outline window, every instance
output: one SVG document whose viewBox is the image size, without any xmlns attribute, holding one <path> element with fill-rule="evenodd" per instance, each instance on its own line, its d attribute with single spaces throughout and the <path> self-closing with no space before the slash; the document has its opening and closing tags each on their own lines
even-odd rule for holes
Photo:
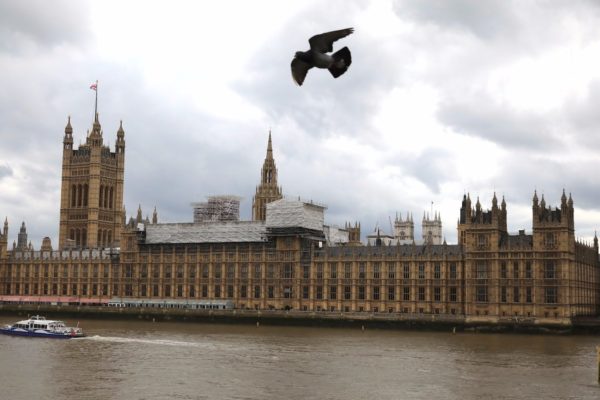
<svg viewBox="0 0 600 400">
<path fill-rule="evenodd" d="M 141 285 L 140 288 L 140 296 L 142 297 L 146 297 L 147 295 L 147 285 Z"/>
<path fill-rule="evenodd" d="M 425 287 L 419 287 L 418 290 L 418 300 L 421 301 L 425 301 Z"/>
<path fill-rule="evenodd" d="M 309 299 L 309 286 L 303 286 L 302 290 L 303 294 L 303 299 Z"/>
<path fill-rule="evenodd" d="M 434 287 L 434 301 L 439 302 L 441 301 L 441 288 L 439 287 Z"/>
<path fill-rule="evenodd" d="M 507 265 L 505 261 L 502 261 L 500 267 L 500 276 L 502 279 L 506 279 L 507 277 Z"/>
<path fill-rule="evenodd" d="M 235 276 L 235 265 L 230 263 L 230 264 L 227 265 L 227 278 L 229 279 L 233 279 Z M 233 296 L 228 296 L 231 297 Z"/>
<path fill-rule="evenodd" d="M 476 265 L 476 278 L 479 279 L 487 279 L 488 276 L 487 265 L 484 261 L 478 261 Z"/>
<path fill-rule="evenodd" d="M 450 265 L 450 269 L 449 278 L 452 279 L 457 279 L 457 267 L 456 263 L 451 263 Z"/>
<path fill-rule="evenodd" d="M 172 266 L 170 265 L 165 265 L 163 271 L 165 279 L 166 278 L 171 278 L 172 276 Z"/>
<path fill-rule="evenodd" d="M 240 269 L 241 271 L 241 278 L 243 279 L 247 279 L 248 277 L 248 264 L 244 263 L 245 264 L 242 264 Z"/>
<path fill-rule="evenodd" d="M 255 264 L 254 267 L 254 279 L 261 279 L 261 265 L 259 264 Z"/>
<path fill-rule="evenodd" d="M 476 286 L 476 298 L 477 302 L 486 302 L 488 301 L 488 297 L 487 286 Z"/>
<path fill-rule="evenodd" d="M 323 263 L 317 263 L 317 270 L 316 274 L 317 274 L 316 278 L 319 279 L 323 279 Z"/>
<path fill-rule="evenodd" d="M 378 286 L 374 286 L 376 287 L 373 287 L 372 299 L 375 300 L 379 300 L 380 298 L 380 287 Z"/>
<path fill-rule="evenodd" d="M 455 287 L 450 287 L 449 290 L 449 301 L 452 302 L 456 302 L 457 300 L 457 288 Z"/>
<path fill-rule="evenodd" d="M 158 297 L 159 295 L 159 286 L 157 285 L 153 285 L 153 296 Z"/>
<path fill-rule="evenodd" d="M 544 267 L 544 278 L 547 279 L 554 279 L 556 278 L 556 274 L 555 265 L 553 261 L 546 261 Z"/>
<path fill-rule="evenodd" d="M 171 286 L 169 285 L 165 285 L 164 288 L 164 296 L 166 297 L 170 297 L 171 295 Z"/>
<path fill-rule="evenodd" d="M 519 279 L 519 266 L 518 262 L 514 262 L 513 265 L 513 278 L 515 279 Z"/>
<path fill-rule="evenodd" d="M 403 300 L 406 301 L 410 301 L 410 287 L 406 286 L 404 286 L 403 289 Z"/>
<path fill-rule="evenodd" d="M 513 290 L 513 302 L 515 303 L 519 303 L 520 301 L 520 294 L 519 287 L 514 287 Z"/>
<path fill-rule="evenodd" d="M 284 286 L 283 290 L 284 298 L 288 298 L 288 299 L 292 297 L 292 288 L 289 286 Z"/>
<path fill-rule="evenodd" d="M 549 287 L 545 288 L 545 303 L 552 304 L 558 303 L 557 302 L 558 295 L 557 291 L 557 288 L 555 287 Z"/>
<path fill-rule="evenodd" d="M 555 247 L 555 235 L 552 233 L 547 233 L 545 237 L 545 243 L 546 247 L 551 248 Z"/>
<path fill-rule="evenodd" d="M 526 287 L 526 303 L 532 303 L 532 288 L 530 287 Z"/>
<path fill-rule="evenodd" d="M 177 285 L 177 297 L 183 297 L 183 285 Z"/>
<path fill-rule="evenodd" d="M 329 299 L 332 300 L 336 300 L 337 298 L 337 286 L 330 286 L 329 289 Z"/>
<path fill-rule="evenodd" d="M 501 287 L 501 301 L 502 303 L 506 303 L 507 301 L 507 288 L 505 287 Z"/>
<path fill-rule="evenodd" d="M 395 299 L 395 290 L 394 286 L 388 286 L 388 301 L 394 301 Z"/>
<path fill-rule="evenodd" d="M 351 263 L 348 262 L 344 264 L 344 278 L 347 279 L 351 279 L 352 275 L 351 272 Z"/>
<path fill-rule="evenodd" d="M 434 266 L 434 279 L 440 279 L 441 277 L 441 266 L 439 263 L 435 263 Z"/>
<path fill-rule="evenodd" d="M 269 264 L 267 268 L 267 278 L 272 279 L 275 277 L 275 273 L 274 266 L 271 264 Z"/>
<path fill-rule="evenodd" d="M 533 278 L 532 267 L 531 261 L 527 261 L 525 267 L 525 278 L 527 279 L 531 279 Z"/>
<path fill-rule="evenodd" d="M 284 266 L 284 274 L 283 278 L 286 279 L 290 279 L 293 277 L 293 273 L 292 264 L 290 263 L 286 263 Z"/>
<path fill-rule="evenodd" d="M 220 279 L 222 276 L 222 274 L 221 265 L 215 265 L 214 268 L 214 276 L 216 279 Z"/>
<path fill-rule="evenodd" d="M 234 296 L 234 286 L 232 285 L 228 285 L 227 288 L 227 297 L 229 298 L 233 298 Z"/>
<path fill-rule="evenodd" d="M 184 276 L 184 268 L 182 264 L 179 264 L 177 267 L 177 278 L 182 279 Z"/>
<path fill-rule="evenodd" d="M 410 267 L 409 263 L 404 263 L 403 268 L 403 278 L 406 279 L 410 279 Z"/>
<path fill-rule="evenodd" d="M 381 267 L 381 264 L 378 262 L 373 264 L 373 279 L 380 279 L 381 275 L 380 271 Z"/>
<path fill-rule="evenodd" d="M 303 278 L 305 279 L 309 279 L 310 277 L 310 265 L 304 265 L 303 268 Z"/>
<path fill-rule="evenodd" d="M 268 298 L 274 298 L 274 286 L 268 286 Z"/>
<path fill-rule="evenodd" d="M 425 279 L 425 265 L 422 263 L 420 263 L 418 267 L 418 279 Z"/>
<path fill-rule="evenodd" d="M 395 279 L 396 275 L 396 264 L 392 262 L 388 262 L 387 267 L 388 265 L 388 279 Z"/>
<path fill-rule="evenodd" d="M 259 285 L 255 285 L 254 288 L 254 297 L 255 299 L 259 299 L 261 296 L 261 287 Z"/>
<path fill-rule="evenodd" d="M 486 235 L 480 234 L 478 236 L 478 241 L 477 243 L 478 247 L 486 247 L 488 243 L 488 239 Z"/>
<path fill-rule="evenodd" d="M 364 262 L 360 262 L 359 265 L 359 279 L 364 279 L 365 277 L 365 269 L 366 267 Z"/>
<path fill-rule="evenodd" d="M 365 286 L 364 286 L 360 285 L 362 286 L 358 286 L 358 296 L 359 300 L 364 300 L 365 298 Z"/>
<path fill-rule="evenodd" d="M 344 286 L 344 300 L 351 300 L 351 286 Z"/>
<path fill-rule="evenodd" d="M 323 299 L 323 287 L 321 286 L 317 286 L 316 289 L 316 299 L 320 300 Z"/>
<path fill-rule="evenodd" d="M 337 279 L 337 263 L 331 263 L 329 264 L 330 270 L 330 278 L 333 279 Z"/>
</svg>

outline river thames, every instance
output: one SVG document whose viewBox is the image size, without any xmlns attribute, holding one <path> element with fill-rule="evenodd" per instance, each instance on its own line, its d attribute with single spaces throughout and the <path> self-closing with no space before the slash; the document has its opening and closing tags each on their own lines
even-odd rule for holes
<svg viewBox="0 0 600 400">
<path fill-rule="evenodd" d="M 61 340 L 8 337 L 0 334 L 0 398 L 6 399 L 369 399 L 600 399 L 600 387 L 597 383 L 596 345 L 600 345 L 600 336 L 569 336 L 457 333 L 341 328 L 310 328 L 161 322 L 80 320 L 80 325 L 89 336 L 81 339 Z M 1 316 L 0 324 L 10 323 L 22 318 Z M 78 321 L 66 320 L 70 326 Z"/>
</svg>

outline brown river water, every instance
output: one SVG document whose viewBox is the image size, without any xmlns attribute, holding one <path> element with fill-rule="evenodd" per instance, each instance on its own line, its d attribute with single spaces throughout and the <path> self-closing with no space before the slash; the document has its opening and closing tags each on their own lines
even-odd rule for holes
<svg viewBox="0 0 600 400">
<path fill-rule="evenodd" d="M 600 336 L 569 336 L 459 333 L 343 328 L 316 328 L 135 321 L 80 320 L 80 324 L 89 337 L 69 340 L 22 338 L 0 335 L 0 399 L 308 399 L 600 399 L 600 386 L 597 382 L 596 346 L 600 344 Z M 0 316 L 1 325 L 23 318 Z M 66 320 L 68 325 L 76 324 L 76 320 Z"/>
</svg>

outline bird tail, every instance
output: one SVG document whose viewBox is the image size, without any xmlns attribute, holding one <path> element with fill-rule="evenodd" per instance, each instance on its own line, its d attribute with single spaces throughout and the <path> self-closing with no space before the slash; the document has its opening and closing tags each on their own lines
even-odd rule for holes
<svg viewBox="0 0 600 400">
<path fill-rule="evenodd" d="M 336 78 L 344 74 L 352 62 L 350 50 L 346 46 L 332 55 L 335 61 L 333 65 L 330 67 L 328 69 L 334 78 Z"/>
</svg>

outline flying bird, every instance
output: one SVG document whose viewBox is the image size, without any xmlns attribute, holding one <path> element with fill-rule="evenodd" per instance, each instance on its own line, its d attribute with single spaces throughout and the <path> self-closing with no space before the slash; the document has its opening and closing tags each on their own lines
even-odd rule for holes
<svg viewBox="0 0 600 400">
<path fill-rule="evenodd" d="M 332 54 L 326 54 L 333 51 L 333 43 L 338 40 L 349 35 L 354 32 L 354 28 L 348 28 L 320 34 L 314 36 L 309 39 L 310 49 L 304 52 L 300 51 L 296 52 L 291 64 L 291 70 L 293 79 L 298 86 L 302 85 L 309 69 L 313 67 L 328 69 L 335 79 L 344 74 L 351 64 L 351 54 L 349 49 L 345 47 Z"/>
</svg>

